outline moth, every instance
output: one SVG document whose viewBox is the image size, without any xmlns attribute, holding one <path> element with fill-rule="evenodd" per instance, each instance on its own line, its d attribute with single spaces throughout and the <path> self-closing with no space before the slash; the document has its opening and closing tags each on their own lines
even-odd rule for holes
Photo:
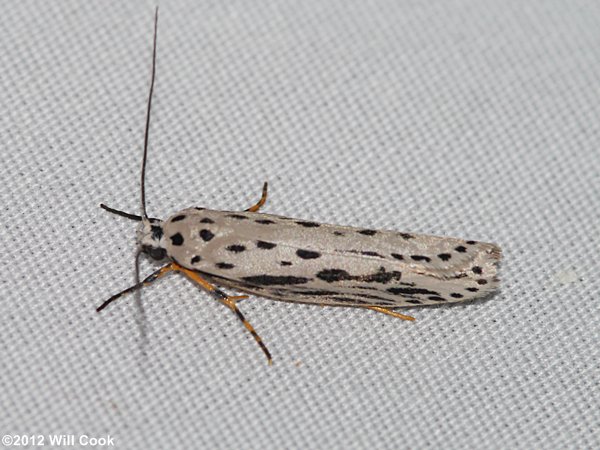
<svg viewBox="0 0 600 450">
<path fill-rule="evenodd" d="M 267 197 L 267 182 L 263 187 L 262 196 L 257 203 L 244 211 L 219 211 L 199 207 L 182 210 L 164 221 L 147 216 L 145 197 L 145 179 L 151 107 L 155 75 L 158 8 L 155 13 L 151 82 L 147 105 L 141 176 L 141 215 L 130 214 L 101 204 L 102 208 L 112 213 L 138 221 L 136 267 L 141 252 L 158 261 L 167 260 L 166 264 L 139 282 L 110 298 L 96 309 L 100 311 L 117 299 L 152 283 L 171 272 L 181 272 L 232 310 L 252 335 L 271 364 L 272 357 L 262 340 L 238 308 L 237 301 L 249 295 L 230 296 L 217 286 L 232 288 L 244 293 L 282 301 L 324 305 L 362 307 L 407 320 L 415 319 L 397 312 L 393 308 L 418 305 L 437 305 L 475 299 L 493 292 L 499 285 L 497 274 L 502 251 L 496 244 L 453 238 L 323 224 L 311 221 L 260 213 Z"/>
</svg>

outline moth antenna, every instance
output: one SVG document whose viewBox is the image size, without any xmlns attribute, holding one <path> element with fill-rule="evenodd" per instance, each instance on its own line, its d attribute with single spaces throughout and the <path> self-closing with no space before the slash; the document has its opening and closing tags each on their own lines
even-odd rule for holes
<svg viewBox="0 0 600 450">
<path fill-rule="evenodd" d="M 137 215 L 118 210 L 110 207 L 104 204 L 100 204 L 100 207 L 105 210 L 116 215 L 118 215 L 129 219 L 138 221 L 142 221 L 142 217 Z"/>
<path fill-rule="evenodd" d="M 145 176 L 148 146 L 150 122 L 152 100 L 154 88 L 156 63 L 157 26 L 158 20 L 158 5 L 155 9 L 154 25 L 153 46 L 151 80 L 150 88 L 148 97 L 145 128 L 144 139 L 144 148 L 141 173 L 141 195 L 142 217 L 144 221 L 148 220 L 148 216 L 146 211 L 145 192 Z"/>
</svg>

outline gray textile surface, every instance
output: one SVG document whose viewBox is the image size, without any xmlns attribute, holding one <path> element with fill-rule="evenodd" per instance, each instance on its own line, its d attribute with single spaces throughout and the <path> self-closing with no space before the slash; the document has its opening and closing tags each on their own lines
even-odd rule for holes
<svg viewBox="0 0 600 450">
<path fill-rule="evenodd" d="M 116 448 L 405 448 L 578 449 L 599 447 L 600 211 L 600 4 L 597 0 L 271 1 L 164 1 L 160 7 L 158 69 L 148 176 L 149 214 L 164 218 L 185 207 L 201 205 L 216 209 L 242 209 L 256 201 L 265 178 L 272 184 L 266 212 L 342 224 L 446 235 L 496 242 L 503 246 L 502 292 L 487 300 L 453 306 L 406 309 L 418 321 L 410 323 L 365 310 L 286 304 L 253 297 L 239 304 L 274 354 L 275 366 L 268 368 L 264 356 L 232 313 L 176 274 L 143 291 L 148 343 L 143 357 L 134 299 L 124 299 L 98 315 L 93 309 L 106 298 L 131 284 L 136 224 L 101 211 L 99 203 L 139 212 L 139 166 L 149 74 L 152 2 L 12 1 L 9 2 L 0 13 L 0 75 L 1 221 L 0 434 L 67 434 L 114 437 Z M 154 266 L 144 259 L 143 274 Z"/>
</svg>

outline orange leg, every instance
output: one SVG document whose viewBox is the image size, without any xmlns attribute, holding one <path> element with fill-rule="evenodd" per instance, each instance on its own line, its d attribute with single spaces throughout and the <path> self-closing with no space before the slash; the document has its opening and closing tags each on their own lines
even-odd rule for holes
<svg viewBox="0 0 600 450">
<path fill-rule="evenodd" d="M 254 328 L 244 316 L 237 306 L 236 301 L 247 298 L 249 297 L 247 295 L 235 296 L 229 296 L 204 279 L 196 272 L 188 269 L 176 263 L 173 263 L 173 270 L 179 271 L 198 284 L 204 289 L 215 296 L 221 302 L 232 310 L 245 327 L 251 334 L 262 350 L 266 355 L 269 365 L 272 365 L 272 357 L 266 346 Z"/>
<path fill-rule="evenodd" d="M 245 211 L 252 212 L 257 212 L 265 203 L 267 199 L 267 196 L 268 184 L 266 181 L 263 186 L 262 193 L 262 195 L 260 199 L 256 204 L 245 210 Z"/>
<path fill-rule="evenodd" d="M 370 309 L 379 312 L 398 318 L 403 320 L 414 321 L 416 319 L 412 317 L 407 315 L 401 314 L 392 310 L 388 308 L 376 306 L 365 306 L 366 309 Z"/>
</svg>

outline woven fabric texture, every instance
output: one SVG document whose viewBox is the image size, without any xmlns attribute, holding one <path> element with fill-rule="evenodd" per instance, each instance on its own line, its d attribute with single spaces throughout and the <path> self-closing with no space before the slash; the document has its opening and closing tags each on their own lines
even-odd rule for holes
<svg viewBox="0 0 600 450">
<path fill-rule="evenodd" d="M 366 310 L 288 304 L 254 297 L 239 304 L 275 356 L 272 368 L 233 314 L 180 276 L 172 275 L 143 291 L 147 340 L 143 345 L 134 298 L 124 298 L 98 315 L 95 306 L 132 283 L 136 224 L 101 211 L 99 203 L 139 213 L 139 172 L 150 67 L 153 5 L 149 2 L 23 1 L 5 4 L 0 15 L 0 181 L 0 243 L 3 274 L 0 278 L 0 434 L 112 436 L 116 448 L 315 449 L 548 449 L 600 448 L 600 204 L 600 3 L 595 0 L 328 0 L 248 2 L 244 1 L 165 1 L 160 4 L 157 77 L 147 176 L 148 211 L 161 219 L 191 205 L 239 211 L 257 200 L 264 180 L 270 181 L 270 197 L 264 211 L 323 222 L 452 236 L 498 243 L 503 248 L 502 289 L 496 296 L 467 304 L 403 309 L 418 320 L 412 324 Z M 144 258 L 142 275 L 157 267 Z"/>
</svg>

